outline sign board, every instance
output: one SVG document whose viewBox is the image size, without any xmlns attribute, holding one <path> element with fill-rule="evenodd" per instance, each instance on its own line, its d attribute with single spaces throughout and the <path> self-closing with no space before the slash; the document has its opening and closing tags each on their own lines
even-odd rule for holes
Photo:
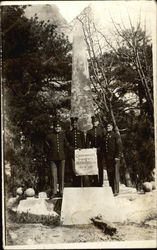
<svg viewBox="0 0 157 250">
<path fill-rule="evenodd" d="M 76 174 L 77 176 L 90 175 L 98 175 L 97 157 L 97 155 L 96 148 L 90 148 L 88 149 L 79 149 L 75 150 L 75 168 Z"/>
</svg>

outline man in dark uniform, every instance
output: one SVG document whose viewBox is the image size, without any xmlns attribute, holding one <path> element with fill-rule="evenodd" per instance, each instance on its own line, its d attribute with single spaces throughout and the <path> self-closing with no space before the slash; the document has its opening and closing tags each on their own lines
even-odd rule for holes
<svg viewBox="0 0 157 250">
<path fill-rule="evenodd" d="M 75 149 L 80 149 L 85 148 L 85 138 L 84 133 L 77 128 L 78 126 L 78 118 L 76 117 L 71 117 L 71 121 L 72 131 L 71 129 L 68 133 L 67 131 L 67 138 L 70 145 L 70 155 L 72 167 L 72 168 L 73 186 L 78 187 L 82 186 L 81 185 L 81 178 L 80 176 L 76 176 L 75 165 Z"/>
<path fill-rule="evenodd" d="M 107 133 L 105 137 L 104 138 L 104 143 L 103 141 L 104 147 L 104 152 L 106 165 L 109 182 L 110 185 L 114 194 L 115 196 L 116 194 L 115 186 L 116 172 L 116 165 L 119 161 L 120 153 L 120 147 L 119 147 L 117 134 L 113 131 L 113 125 L 112 123 L 108 123 L 107 126 Z"/>
<path fill-rule="evenodd" d="M 94 116 L 91 117 L 92 120 L 93 128 L 87 131 L 86 140 L 86 147 L 89 148 L 95 148 L 97 149 L 97 153 L 98 171 L 98 176 L 94 176 L 93 180 L 94 180 L 93 186 L 100 186 L 100 188 L 103 184 L 103 158 L 102 145 L 102 141 L 105 133 L 104 132 L 103 128 L 100 127 L 98 119 Z"/>
<path fill-rule="evenodd" d="M 50 197 L 53 198 L 57 196 L 57 179 L 59 183 L 59 196 L 63 197 L 62 196 L 64 187 L 64 180 L 65 160 L 65 150 L 69 145 L 67 141 L 66 137 L 63 131 L 62 131 L 60 123 L 58 119 L 57 118 L 54 122 L 54 128 L 48 135 L 46 139 L 47 143 L 49 147 L 49 151 L 48 156 L 50 163 L 52 179 L 52 191 L 53 195 Z"/>
</svg>

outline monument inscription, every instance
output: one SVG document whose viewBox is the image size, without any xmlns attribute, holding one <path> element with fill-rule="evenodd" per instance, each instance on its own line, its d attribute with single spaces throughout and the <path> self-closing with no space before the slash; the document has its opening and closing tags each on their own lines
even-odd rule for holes
<svg viewBox="0 0 157 250">
<path fill-rule="evenodd" d="M 79 149 L 75 150 L 75 168 L 76 174 L 77 176 L 90 175 L 98 175 L 97 157 L 97 155 L 96 148 L 92 148 L 90 149 Z"/>
</svg>

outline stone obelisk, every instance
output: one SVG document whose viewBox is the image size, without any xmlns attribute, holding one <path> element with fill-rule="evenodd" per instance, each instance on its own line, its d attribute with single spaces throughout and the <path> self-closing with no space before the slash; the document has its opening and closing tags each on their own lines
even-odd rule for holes
<svg viewBox="0 0 157 250">
<path fill-rule="evenodd" d="M 64 192 L 62 204 L 61 215 L 61 223 L 65 225 L 91 224 L 91 218 L 100 214 L 108 221 L 113 221 L 116 219 L 112 214 L 113 210 L 116 211 L 116 217 L 117 215 L 117 210 L 115 210 L 115 204 L 112 193 L 111 189 L 112 188 L 108 186 L 107 175 L 104 181 L 104 187 L 88 187 L 84 188 L 80 187 L 68 188 L 69 187 L 64 188 Z M 88 59 L 87 54 L 86 45 L 82 28 L 80 23 L 78 22 L 74 29 L 73 38 L 73 50 L 72 73 L 71 102 L 71 116 L 79 117 L 79 129 L 85 132 L 92 127 L 91 116 L 94 115 L 94 110 L 91 90 L 90 85 L 88 63 Z"/>
<path fill-rule="evenodd" d="M 78 128 L 86 133 L 86 131 L 90 129 L 92 127 L 91 120 L 91 116 L 94 115 L 94 110 L 92 96 L 92 92 L 91 92 L 89 75 L 88 60 L 87 49 L 85 41 L 81 23 L 78 21 L 75 25 L 73 32 L 73 48 L 72 69 L 72 76 L 71 97 L 71 116 L 75 116 L 79 118 L 78 124 Z"/>
</svg>

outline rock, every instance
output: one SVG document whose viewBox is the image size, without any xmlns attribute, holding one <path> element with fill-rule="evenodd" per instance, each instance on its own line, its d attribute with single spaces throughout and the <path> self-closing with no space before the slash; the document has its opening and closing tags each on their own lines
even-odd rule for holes
<svg viewBox="0 0 157 250">
<path fill-rule="evenodd" d="M 54 211 L 53 212 L 53 208 L 52 206 L 52 210 L 51 210 L 47 208 L 47 204 L 45 200 L 44 199 L 40 199 L 32 197 L 30 198 L 25 199 L 27 200 L 21 200 L 17 208 L 17 213 L 28 213 L 36 215 L 40 215 L 57 216 L 59 215 Z"/>
<path fill-rule="evenodd" d="M 9 234 L 12 240 L 18 239 L 16 238 L 18 237 L 16 233 L 15 233 L 11 230 L 9 230 Z"/>
<path fill-rule="evenodd" d="M 152 189 L 152 183 L 150 182 L 144 182 L 143 185 L 143 190 L 146 192 L 150 192 Z"/>
<path fill-rule="evenodd" d="M 110 236 L 114 235 L 117 231 L 117 229 L 114 224 L 103 219 L 104 218 L 100 215 L 97 216 L 92 218 L 91 217 L 91 221 L 95 224 L 94 225 L 102 229 L 105 234 L 109 234 Z"/>
<path fill-rule="evenodd" d="M 23 189 L 24 188 L 21 187 L 17 188 L 16 193 L 18 195 L 22 195 L 23 193 Z"/>
<path fill-rule="evenodd" d="M 32 239 L 27 239 L 26 242 L 27 245 L 34 245 L 36 242 Z"/>
<path fill-rule="evenodd" d="M 152 186 L 152 190 L 155 190 L 156 189 L 156 185 L 155 181 L 153 181 L 151 182 Z"/>
<path fill-rule="evenodd" d="M 119 191 L 121 195 L 124 194 L 133 194 L 137 193 L 137 192 L 136 188 L 131 187 L 127 187 L 123 184 L 121 184 L 120 187 L 120 191 Z"/>
<path fill-rule="evenodd" d="M 147 219 L 154 218 L 156 215 L 157 217 L 156 202 L 156 190 L 152 190 L 152 192 L 148 192 L 141 194 L 141 193 L 125 195 L 120 195 L 116 197 L 115 198 L 116 205 L 117 207 L 119 222 L 123 223 L 124 222 L 133 222 L 137 223 L 137 221 L 140 223 L 144 221 L 147 217 Z M 136 199 L 131 199 L 134 198 Z M 112 221 L 115 222 L 117 221 Z"/>
<path fill-rule="evenodd" d="M 157 221 L 156 219 L 152 219 L 154 220 L 145 221 L 145 225 L 150 225 L 148 226 L 155 227 L 156 229 Z"/>
<path fill-rule="evenodd" d="M 17 197 L 12 197 L 8 200 L 7 204 L 7 208 L 11 209 L 15 206 L 17 206 L 15 205 L 19 202 L 18 201 L 19 196 L 15 196 Z"/>
<path fill-rule="evenodd" d="M 35 196 L 35 192 L 33 188 L 28 188 L 27 190 L 26 188 L 25 194 L 27 197 L 31 197 Z"/>
<path fill-rule="evenodd" d="M 38 197 L 40 199 L 48 199 L 46 192 L 39 192 Z"/>
</svg>

